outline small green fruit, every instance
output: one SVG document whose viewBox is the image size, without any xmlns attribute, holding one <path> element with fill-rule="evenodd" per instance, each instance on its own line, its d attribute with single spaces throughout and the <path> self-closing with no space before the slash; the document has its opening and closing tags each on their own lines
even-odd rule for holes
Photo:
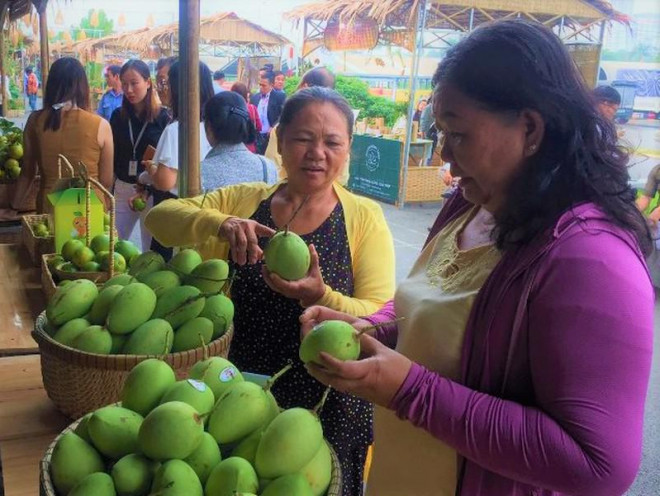
<svg viewBox="0 0 660 496">
<path fill-rule="evenodd" d="M 191 405 L 178 401 L 172 401 L 158 406 L 149 413 L 142 424 L 138 435 L 140 451 L 153 460 L 184 459 L 191 455 L 201 441 L 204 430 L 204 423 L 198 412 Z"/>
<path fill-rule="evenodd" d="M 305 363 L 312 362 L 322 364 L 319 354 L 323 352 L 327 353 L 340 360 L 357 360 L 360 354 L 360 342 L 358 334 L 353 326 L 343 321 L 337 320 L 329 320 L 316 325 L 305 337 L 301 343 L 299 350 L 300 359 Z"/>
<path fill-rule="evenodd" d="M 138 432 L 143 421 L 143 417 L 137 413 L 126 408 L 115 406 L 108 406 L 96 410 L 88 422 L 88 431 L 94 445 L 102 454 L 112 459 L 118 459 L 128 454 L 136 452 L 138 448 Z"/>
<path fill-rule="evenodd" d="M 258 478 L 254 469 L 247 461 L 242 458 L 236 457 L 231 457 L 220 462 L 212 471 L 205 485 L 205 494 L 217 496 L 234 496 L 236 493 L 245 492 L 257 493 L 259 486 Z"/>
<path fill-rule="evenodd" d="M 97 451 L 89 444 L 73 432 L 69 432 L 61 436 L 54 449 L 51 458 L 51 474 L 54 485 L 59 494 L 68 494 L 74 486 L 75 486 L 87 476 L 96 472 L 102 472 L 105 468 L 101 457 Z"/>
<path fill-rule="evenodd" d="M 158 406 L 162 397 L 169 387 L 176 382 L 175 373 L 167 363 L 157 359 L 148 359 L 141 362 L 133 368 L 127 377 L 122 390 L 121 395 L 122 406 L 145 416 L 153 409 Z"/>
<path fill-rule="evenodd" d="M 98 472 L 88 475 L 83 479 L 69 492 L 67 496 L 117 496 L 112 478 L 107 474 L 102 472 Z"/>
<path fill-rule="evenodd" d="M 83 242 L 79 240 L 75 239 L 71 239 L 66 241 L 62 247 L 61 253 L 64 259 L 68 261 L 72 261 L 74 253 L 79 249 L 85 246 Z"/>
<path fill-rule="evenodd" d="M 301 279 L 307 275 L 310 267 L 310 255 L 308 246 L 302 238 L 293 232 L 288 231 L 280 231 L 273 236 L 269 241 L 264 251 L 264 258 L 267 269 L 283 278 L 283 279 L 293 281 Z"/>
<path fill-rule="evenodd" d="M 142 211 L 146 208 L 146 204 L 145 200 L 141 197 L 135 197 L 132 203 L 134 210 L 138 211 Z"/>
</svg>

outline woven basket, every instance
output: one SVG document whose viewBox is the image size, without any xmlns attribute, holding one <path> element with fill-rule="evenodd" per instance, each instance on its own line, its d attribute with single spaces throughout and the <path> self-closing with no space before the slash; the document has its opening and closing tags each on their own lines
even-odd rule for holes
<svg viewBox="0 0 660 496">
<path fill-rule="evenodd" d="M 41 262 L 41 257 L 45 254 L 54 253 L 55 249 L 54 237 L 52 234 L 47 237 L 37 237 L 34 232 L 33 227 L 38 221 L 45 221 L 51 233 L 53 229 L 52 219 L 46 214 L 39 215 L 25 215 L 21 217 L 22 231 L 21 230 L 22 242 L 26 247 L 35 266 L 39 266 Z"/>
<path fill-rule="evenodd" d="M 83 352 L 61 344 L 51 338 L 45 331 L 47 320 L 44 311 L 37 318 L 32 336 L 39 346 L 41 358 L 41 366 L 44 388 L 56 407 L 63 413 L 71 418 L 78 418 L 89 412 L 101 407 L 118 401 L 125 380 L 132 367 L 154 355 L 103 355 Z M 167 354 L 164 359 L 173 369 L 179 379 L 185 378 L 190 368 L 197 362 L 204 359 L 205 349 L 200 347 L 193 350 Z M 233 334 L 233 326 L 230 326 L 225 334 L 207 345 L 208 356 L 216 356 L 227 357 Z"/>
<path fill-rule="evenodd" d="M 51 299 L 57 289 L 57 285 L 55 281 L 52 273 L 48 264 L 49 259 L 57 255 L 55 254 L 46 254 L 41 256 L 41 278 L 42 288 L 47 301 Z"/>
<path fill-rule="evenodd" d="M 43 457 L 40 462 L 39 470 L 40 474 L 40 496 L 58 496 L 53 485 L 50 474 L 50 465 L 53 450 L 62 435 L 75 430 L 81 420 L 82 419 L 78 419 L 61 432 L 52 442 L 48 447 Z M 331 476 L 331 481 L 325 496 L 341 496 L 342 492 L 342 477 L 340 464 L 337 456 L 334 450 L 330 447 L 332 465 Z"/>
<path fill-rule="evenodd" d="M 424 166 L 422 167 L 412 166 L 408 168 L 405 196 L 405 202 L 440 202 L 442 199 L 442 194 L 446 187 L 442 179 L 440 167 Z"/>
</svg>

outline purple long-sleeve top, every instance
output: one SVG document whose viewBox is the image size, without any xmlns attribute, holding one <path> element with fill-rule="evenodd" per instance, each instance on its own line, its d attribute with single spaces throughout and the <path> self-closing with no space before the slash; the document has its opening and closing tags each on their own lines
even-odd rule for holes
<svg viewBox="0 0 660 496">
<path fill-rule="evenodd" d="M 517 253 L 505 253 L 476 297 L 466 328 L 460 384 L 415 364 L 389 406 L 400 416 L 456 449 L 462 461 L 457 496 L 555 496 L 564 495 L 607 496 L 623 494 L 635 478 L 640 462 L 644 405 L 651 365 L 654 295 L 643 257 L 632 234 L 612 224 L 594 204 L 582 204 L 565 213 L 552 231 Z M 471 205 L 455 197 L 439 216 L 430 237 Z M 390 320 L 396 316 L 395 304 L 391 302 L 367 319 L 374 323 Z M 389 346 L 395 346 L 397 334 L 395 325 L 379 330 L 375 337 Z"/>
</svg>

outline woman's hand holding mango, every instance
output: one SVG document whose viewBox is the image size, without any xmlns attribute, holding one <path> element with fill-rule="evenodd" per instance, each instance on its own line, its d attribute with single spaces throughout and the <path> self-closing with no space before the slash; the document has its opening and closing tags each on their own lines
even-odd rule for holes
<svg viewBox="0 0 660 496">
<path fill-rule="evenodd" d="M 239 265 L 254 264 L 263 258 L 263 252 L 258 243 L 258 237 L 270 237 L 276 234 L 274 230 L 255 221 L 236 217 L 231 217 L 223 222 L 218 231 L 218 235 L 229 242 L 233 261 Z"/>
</svg>

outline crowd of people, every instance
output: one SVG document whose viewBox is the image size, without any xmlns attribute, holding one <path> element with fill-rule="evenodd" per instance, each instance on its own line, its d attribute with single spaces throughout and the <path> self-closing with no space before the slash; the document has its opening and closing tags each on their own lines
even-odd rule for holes
<svg viewBox="0 0 660 496">
<path fill-rule="evenodd" d="M 283 75 L 266 66 L 260 75 L 259 88 L 251 97 L 243 84 L 225 88 L 224 77 L 200 63 L 200 131 L 201 181 L 206 194 L 193 198 L 177 198 L 179 89 L 177 60 L 159 62 L 154 84 L 148 66 L 138 59 L 108 70 L 108 89 L 97 116 L 90 112 L 87 81 L 77 60 L 56 60 L 49 75 L 44 111 L 33 113 L 26 127 L 26 163 L 18 184 L 22 189 L 39 169 L 45 189 L 56 174 L 53 154 L 62 153 L 84 162 L 117 197 L 117 229 L 124 238 L 138 222 L 144 227 L 143 250 L 151 246 L 167 255 L 177 246 L 197 246 L 203 257 L 227 258 L 237 276 L 230 292 L 236 309 L 230 359 L 241 369 L 269 376 L 291 361 L 296 364 L 272 389 L 282 407 L 313 407 L 327 385 L 333 389 L 319 417 L 342 466 L 343 496 L 363 495 L 367 454 L 374 447 L 366 489 L 367 495 L 550 496 L 575 495 L 620 496 L 636 477 L 641 455 L 642 425 L 652 357 L 654 294 L 645 259 L 653 249 L 649 226 L 641 211 L 649 207 L 645 198 L 658 190 L 658 177 L 637 203 L 613 120 L 614 96 L 588 90 L 562 41 L 542 24 L 509 19 L 481 26 L 448 50 L 435 71 L 433 96 L 418 107 L 418 121 L 433 124 L 439 153 L 458 185 L 440 212 L 409 275 L 395 289 L 393 240 L 380 206 L 343 188 L 355 117 L 346 100 L 334 90 L 333 73 L 319 66 L 304 75 L 296 92 L 286 98 Z M 297 358 L 301 336 L 328 318 L 344 320 L 358 329 L 370 327 L 361 337 L 361 359 L 344 362 L 322 353 L 320 363 L 303 366 Z M 299 281 L 287 281 L 268 271 L 261 261 L 269 237 L 286 226 L 306 241 L 312 265 Z M 151 204 L 141 213 L 131 207 L 135 195 L 149 196 Z"/>
</svg>

